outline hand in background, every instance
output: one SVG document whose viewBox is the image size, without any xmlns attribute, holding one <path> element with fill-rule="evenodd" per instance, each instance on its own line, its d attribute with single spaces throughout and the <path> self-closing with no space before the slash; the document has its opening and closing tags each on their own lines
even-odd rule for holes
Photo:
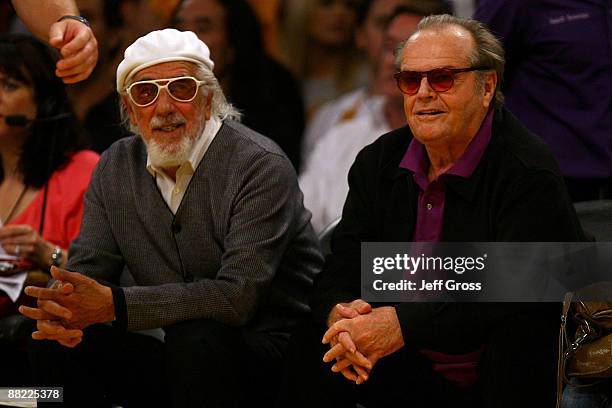
<svg viewBox="0 0 612 408">
<path fill-rule="evenodd" d="M 97 41 L 90 27 L 80 22 L 73 19 L 65 19 L 55 23 L 50 27 L 49 34 L 49 41 L 50 45 L 58 49 L 62 57 L 57 63 L 56 68 L 56 75 L 62 79 L 64 83 L 70 84 L 84 80 L 91 74 L 97 62 L 98 56 L 98 46 Z"/>
<path fill-rule="evenodd" d="M 50 268 L 51 256 L 55 248 L 55 246 L 41 237 L 38 232 L 29 225 L 24 224 L 22 225 L 10 225 L 0 228 L 0 244 L 8 252 L 20 258 L 27 259 L 37 264 L 43 269 Z"/>
</svg>

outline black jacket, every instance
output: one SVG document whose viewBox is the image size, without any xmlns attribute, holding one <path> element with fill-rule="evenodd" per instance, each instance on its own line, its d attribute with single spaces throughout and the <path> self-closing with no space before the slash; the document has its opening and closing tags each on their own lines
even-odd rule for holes
<svg viewBox="0 0 612 408">
<path fill-rule="evenodd" d="M 445 175 L 446 191 L 442 240 L 449 242 L 536 242 L 581 241 L 585 239 L 556 163 L 546 145 L 522 126 L 514 116 L 504 109 L 495 111 L 491 140 L 477 168 L 469 179 Z M 339 302 L 349 302 L 360 297 L 360 242 L 411 241 L 416 223 L 418 188 L 410 171 L 398 166 L 413 136 L 407 126 L 386 134 L 360 152 L 349 173 L 349 192 L 343 211 L 342 219 L 335 231 L 331 244 L 332 254 L 328 257 L 324 270 L 317 278 L 311 302 L 316 321 L 324 323 L 333 305 Z M 406 346 L 458 353 L 475 350 L 484 343 L 491 326 L 521 312 L 529 313 L 536 305 L 525 304 L 425 303 L 403 303 L 396 306 Z M 547 314 L 556 325 L 556 306 Z"/>
</svg>

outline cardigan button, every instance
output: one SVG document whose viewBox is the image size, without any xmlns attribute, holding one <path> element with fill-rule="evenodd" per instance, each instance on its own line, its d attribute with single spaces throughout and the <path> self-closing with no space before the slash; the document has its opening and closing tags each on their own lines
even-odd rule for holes
<svg viewBox="0 0 612 408">
<path fill-rule="evenodd" d="M 171 229 L 174 234 L 176 234 L 180 233 L 181 229 L 181 225 L 178 223 L 174 223 L 171 225 Z"/>
</svg>

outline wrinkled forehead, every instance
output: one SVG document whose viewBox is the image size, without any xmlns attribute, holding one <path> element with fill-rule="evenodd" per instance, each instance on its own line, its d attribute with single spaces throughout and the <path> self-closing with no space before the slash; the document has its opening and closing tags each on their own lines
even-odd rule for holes
<svg viewBox="0 0 612 408">
<path fill-rule="evenodd" d="M 402 70 L 426 71 L 431 69 L 444 67 L 453 68 L 464 68 L 470 66 L 471 60 L 474 50 L 475 42 L 470 33 L 462 27 L 453 25 L 436 28 L 429 28 L 414 33 L 407 41 L 402 52 L 401 65 Z"/>
<path fill-rule="evenodd" d="M 136 72 L 132 77 L 129 82 L 132 83 L 137 81 L 179 77 L 182 76 L 195 76 L 199 68 L 196 64 L 186 61 L 171 61 L 150 66 Z"/>
</svg>

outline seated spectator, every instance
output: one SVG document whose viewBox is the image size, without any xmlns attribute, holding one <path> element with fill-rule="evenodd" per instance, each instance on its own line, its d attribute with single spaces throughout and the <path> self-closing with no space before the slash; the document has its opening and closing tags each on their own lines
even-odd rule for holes
<svg viewBox="0 0 612 408">
<path fill-rule="evenodd" d="M 0 215 L 3 225 L 0 229 L 0 243 L 7 253 L 30 260 L 34 267 L 48 272 L 51 265 L 63 266 L 66 259 L 66 250 L 79 231 L 83 206 L 83 196 L 98 158 L 97 154 L 90 151 L 81 150 L 80 138 L 70 104 L 62 81 L 53 76 L 56 56 L 47 46 L 28 36 L 14 34 L 0 38 L 1 111 L 0 168 Z"/>
<path fill-rule="evenodd" d="M 316 322 L 296 330 L 291 372 L 285 406 L 304 407 L 354 407 L 357 401 L 367 407 L 554 407 L 559 305 L 519 303 L 367 303 L 361 299 L 361 243 L 367 242 L 411 241 L 416 242 L 581 241 L 585 239 L 558 168 L 547 146 L 530 133 L 502 105 L 503 97 L 499 89 L 504 67 L 503 47 L 482 24 L 446 15 L 433 15 L 420 21 L 417 31 L 401 46 L 397 61 L 397 81 L 403 95 L 407 126 L 386 134 L 360 152 L 349 173 L 349 190 L 342 216 L 331 240 L 331 253 L 316 280 L 311 305 Z M 325 367 L 320 358 L 334 365 Z"/>
<path fill-rule="evenodd" d="M 378 89 L 377 76 L 380 55 L 383 45 L 383 32 L 385 24 L 395 8 L 402 5 L 411 8 L 415 13 L 424 15 L 449 13 L 449 9 L 443 0 L 365 0 L 359 3 L 357 15 L 358 27 L 356 33 L 355 40 L 358 47 L 366 56 L 368 64 L 368 80 L 364 86 L 345 94 L 325 104 L 312 116 L 307 125 L 302 146 L 302 163 L 306 162 L 319 138 L 323 137 L 332 126 L 353 118 L 363 113 L 362 108 L 370 106 L 365 101 L 371 96 L 376 97 L 383 92 Z"/>
<path fill-rule="evenodd" d="M 98 159 L 97 154 L 81 149 L 80 137 L 63 82 L 54 73 L 58 55 L 47 46 L 32 37 L 14 34 L 0 37 L 0 247 L 9 254 L 28 261 L 35 272 L 28 274 L 22 273 L 20 282 L 46 284 L 49 269 L 52 265 L 61 266 L 65 265 L 67 248 L 79 231 L 83 209 L 83 197 Z M 17 302 L 21 303 L 25 298 L 10 297 L 0 288 L 0 318 L 16 313 Z"/>
<path fill-rule="evenodd" d="M 32 357 L 36 364 L 37 384 L 64 386 L 64 401 L 70 406 L 110 405 L 111 401 L 127 406 L 226 407 L 253 405 L 266 406 L 273 397 L 289 335 L 296 321 L 310 312 L 306 302 L 314 273 L 319 270 L 322 260 L 292 165 L 275 143 L 235 121 L 239 115 L 227 101 L 213 72 L 214 65 L 207 46 L 193 33 L 167 29 L 147 34 L 127 48 L 117 71 L 117 90 L 121 95 L 122 109 L 137 137 L 121 139 L 103 154 L 87 193 L 81 233 L 72 245 L 67 269 L 52 268 L 52 275 L 58 280 L 49 288 L 26 288 L 27 293 L 40 299 L 37 308 L 20 307 L 22 313 L 37 320 L 36 345 Z M 164 342 L 131 331 L 161 327 L 165 333 Z M 124 268 L 129 268 L 136 286 L 115 287 Z"/>
<path fill-rule="evenodd" d="M 342 117 L 319 138 L 300 175 L 300 186 L 304 194 L 305 205 L 313 214 L 312 223 L 316 232 L 320 232 L 330 223 L 340 217 L 348 189 L 346 178 L 350 167 L 361 149 L 392 129 L 402 127 L 405 123 L 402 94 L 397 88 L 393 75 L 395 71 L 394 56 L 394 48 L 398 42 L 406 38 L 415 30 L 418 23 L 424 15 L 419 9 L 401 6 L 384 20 L 382 29 L 364 29 L 365 41 L 369 44 L 376 43 L 378 47 L 377 52 L 371 52 L 373 70 L 372 83 L 368 89 L 363 88 L 339 99 L 337 103 L 321 110 L 329 113 L 338 111 L 343 105 L 346 109 Z M 385 11 L 384 6 L 399 1 L 375 0 L 365 24 L 373 24 L 381 13 Z M 374 42 L 375 37 L 380 37 L 381 41 Z"/>
<path fill-rule="evenodd" d="M 252 9 L 245 0 L 183 0 L 175 13 L 174 24 L 179 29 L 192 31 L 203 41 L 210 46 L 211 56 L 215 61 L 215 73 L 227 98 L 241 113 L 243 124 L 265 135 L 277 143 L 289 158 L 297 170 L 300 164 L 300 152 L 304 123 L 304 115 L 300 89 L 296 81 L 286 69 L 267 55 L 263 45 L 260 25 Z"/>
<path fill-rule="evenodd" d="M 355 45 L 354 36 L 356 25 L 357 2 L 350 0 L 292 0 L 287 2 L 282 27 L 282 46 L 286 62 L 301 83 L 307 120 L 324 104 L 336 98 L 340 95 L 364 85 L 367 81 L 367 67 L 363 62 L 363 57 Z"/>
</svg>

